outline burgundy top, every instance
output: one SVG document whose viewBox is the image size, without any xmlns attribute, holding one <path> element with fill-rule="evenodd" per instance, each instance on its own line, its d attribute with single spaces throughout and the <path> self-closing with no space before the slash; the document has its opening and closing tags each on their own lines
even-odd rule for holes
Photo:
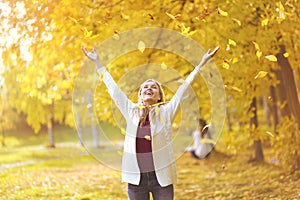
<svg viewBox="0 0 300 200">
<path fill-rule="evenodd" d="M 152 151 L 151 140 L 151 133 L 149 117 L 147 115 L 147 117 L 144 124 L 143 125 L 138 127 L 137 131 L 136 146 L 136 152 L 138 164 L 141 172 L 142 173 L 154 171 L 154 167 Z"/>
</svg>

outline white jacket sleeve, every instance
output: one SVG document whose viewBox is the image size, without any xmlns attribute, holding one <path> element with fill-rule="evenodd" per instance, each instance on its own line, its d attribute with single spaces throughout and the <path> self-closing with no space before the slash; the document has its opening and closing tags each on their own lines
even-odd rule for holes
<svg viewBox="0 0 300 200">
<path fill-rule="evenodd" d="M 183 98 L 187 98 L 188 97 L 188 93 L 186 92 L 188 88 L 194 80 L 197 75 L 198 75 L 199 71 L 195 69 L 194 69 L 185 80 L 183 84 L 179 87 L 169 103 L 166 106 L 166 108 L 168 112 L 170 115 L 172 121 L 173 121 L 179 108 L 180 102 Z"/>
<path fill-rule="evenodd" d="M 125 118 L 126 119 L 128 119 L 129 115 L 129 107 L 130 109 L 133 105 L 132 101 L 130 101 L 126 95 L 120 89 L 110 74 L 106 69 L 98 69 L 98 71 L 97 71 L 99 75 L 103 75 L 103 81 L 105 84 L 111 97 L 115 104 L 118 108 L 122 114 Z"/>
</svg>

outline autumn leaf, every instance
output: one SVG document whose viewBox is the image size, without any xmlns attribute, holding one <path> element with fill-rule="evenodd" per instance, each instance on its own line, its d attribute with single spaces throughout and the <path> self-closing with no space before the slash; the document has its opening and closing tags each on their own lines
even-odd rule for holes
<svg viewBox="0 0 300 200">
<path fill-rule="evenodd" d="M 151 137 L 148 135 L 147 135 L 143 137 L 145 138 L 145 139 L 149 141 L 151 141 Z"/>
<path fill-rule="evenodd" d="M 218 14 L 219 14 L 226 17 L 227 15 L 228 17 L 228 13 L 219 8 L 217 8 L 217 10 Z"/>
<path fill-rule="evenodd" d="M 88 31 L 86 27 L 84 27 L 82 31 L 84 32 L 84 37 L 87 38 L 91 37 L 93 32 L 94 31 Z"/>
<path fill-rule="evenodd" d="M 267 26 L 269 21 L 269 19 L 267 18 L 261 21 L 261 26 Z"/>
<path fill-rule="evenodd" d="M 253 78 L 256 79 L 265 77 L 268 73 L 268 72 L 263 71 L 259 71 L 258 74 Z"/>
<path fill-rule="evenodd" d="M 234 46 L 236 46 L 236 42 L 234 40 L 230 39 L 228 39 L 228 44 Z"/>
<path fill-rule="evenodd" d="M 287 52 L 282 55 L 286 58 L 289 56 L 289 52 L 288 54 Z"/>
<path fill-rule="evenodd" d="M 139 41 L 138 46 L 139 51 L 141 51 L 143 53 L 145 49 L 145 45 L 146 46 L 144 42 L 143 41 Z"/>
<path fill-rule="evenodd" d="M 242 92 L 243 91 L 239 88 L 235 86 L 233 86 L 230 88 L 238 92 Z"/>
<path fill-rule="evenodd" d="M 75 19 L 75 18 L 68 16 L 68 18 L 72 20 L 75 24 L 78 24 L 78 20 Z"/>
<path fill-rule="evenodd" d="M 277 62 L 277 60 L 276 56 L 272 55 L 268 55 L 264 57 L 270 61 L 275 62 Z"/>
<path fill-rule="evenodd" d="M 230 45 L 228 43 L 226 46 L 226 51 L 229 51 L 230 49 Z"/>
<path fill-rule="evenodd" d="M 222 66 L 223 68 L 228 70 L 230 67 L 230 65 L 228 63 L 224 62 L 223 62 Z"/>
<path fill-rule="evenodd" d="M 161 69 L 166 70 L 167 70 L 167 65 L 163 62 L 161 65 Z"/>
<path fill-rule="evenodd" d="M 120 38 L 119 33 L 116 31 L 114 31 L 114 35 L 112 36 L 115 40 L 119 40 Z"/>
<path fill-rule="evenodd" d="M 138 108 L 142 109 L 146 107 L 144 105 L 140 105 L 139 104 Z"/>
<path fill-rule="evenodd" d="M 262 55 L 262 52 L 259 50 L 256 51 L 256 55 L 259 59 Z"/>
<path fill-rule="evenodd" d="M 173 20 L 175 20 L 175 16 L 167 12 L 166 11 L 166 15 L 172 19 Z"/>
<path fill-rule="evenodd" d="M 267 131 L 266 132 L 269 136 L 274 137 L 274 136 L 271 132 Z"/>
<path fill-rule="evenodd" d="M 241 25 L 241 21 L 235 18 L 232 18 L 232 20 L 238 24 L 240 27 Z"/>
<path fill-rule="evenodd" d="M 252 42 L 254 45 L 256 50 L 260 50 L 260 46 L 258 45 L 259 44 L 253 41 Z"/>
<path fill-rule="evenodd" d="M 154 16 L 152 14 L 148 13 L 148 17 L 149 16 L 151 20 L 154 20 Z"/>
<path fill-rule="evenodd" d="M 239 60 L 237 57 L 234 57 L 232 61 L 233 64 L 237 63 Z"/>
<path fill-rule="evenodd" d="M 121 18 L 125 19 L 126 20 L 130 19 L 130 17 L 122 12 L 121 13 Z"/>
<path fill-rule="evenodd" d="M 279 3 L 279 8 L 277 10 L 279 13 L 279 18 L 284 20 L 285 18 L 284 6 L 283 5 L 280 0 Z"/>
<path fill-rule="evenodd" d="M 121 133 L 122 135 L 126 135 L 126 130 L 123 128 L 121 128 Z"/>
</svg>

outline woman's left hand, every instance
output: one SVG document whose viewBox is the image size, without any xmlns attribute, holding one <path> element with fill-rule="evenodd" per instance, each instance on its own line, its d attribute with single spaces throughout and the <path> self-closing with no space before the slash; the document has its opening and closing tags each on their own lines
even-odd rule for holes
<svg viewBox="0 0 300 200">
<path fill-rule="evenodd" d="M 95 48 L 94 47 L 92 52 L 90 52 L 85 48 L 83 46 L 82 50 L 87 57 L 94 62 L 98 62 L 99 61 L 99 57 L 97 52 Z"/>
</svg>

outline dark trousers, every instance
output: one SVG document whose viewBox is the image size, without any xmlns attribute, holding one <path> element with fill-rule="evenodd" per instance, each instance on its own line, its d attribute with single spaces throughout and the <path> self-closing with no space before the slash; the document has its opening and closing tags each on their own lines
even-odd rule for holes
<svg viewBox="0 0 300 200">
<path fill-rule="evenodd" d="M 146 173 L 141 173 L 141 177 L 139 185 L 128 184 L 128 196 L 129 200 L 149 200 L 150 198 L 150 192 L 152 193 L 153 199 L 154 200 L 173 200 L 174 196 L 174 190 L 173 185 L 170 185 L 165 187 L 161 187 L 158 182 L 156 176 L 155 172 L 148 172 Z"/>
</svg>

